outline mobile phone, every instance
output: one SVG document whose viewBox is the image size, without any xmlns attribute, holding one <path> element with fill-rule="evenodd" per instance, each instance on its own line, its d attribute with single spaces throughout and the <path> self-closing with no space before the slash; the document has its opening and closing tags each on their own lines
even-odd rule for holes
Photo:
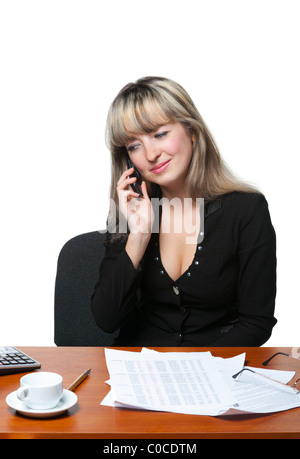
<svg viewBox="0 0 300 459">
<path fill-rule="evenodd" d="M 142 179 L 140 173 L 131 160 L 128 154 L 126 154 L 126 164 L 128 168 L 128 169 L 133 167 L 134 169 L 133 175 L 132 173 L 129 178 L 136 177 L 136 182 L 132 183 L 131 186 L 134 191 L 140 195 L 140 197 L 143 197 L 143 194 L 141 190 Z"/>
</svg>

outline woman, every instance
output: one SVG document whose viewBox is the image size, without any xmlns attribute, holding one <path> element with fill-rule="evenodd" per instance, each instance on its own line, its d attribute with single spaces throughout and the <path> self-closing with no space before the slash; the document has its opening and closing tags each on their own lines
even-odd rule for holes
<svg viewBox="0 0 300 459">
<path fill-rule="evenodd" d="M 166 78 L 148 77 L 126 85 L 114 100 L 109 111 L 107 125 L 107 136 L 112 158 L 111 202 L 115 204 L 114 214 L 109 215 L 105 256 L 101 265 L 99 279 L 92 298 L 92 310 L 97 324 L 106 332 L 121 330 L 115 344 L 133 346 L 259 346 L 267 341 L 276 322 L 274 315 L 276 288 L 276 242 L 266 200 L 260 192 L 236 179 L 223 162 L 212 137 L 190 97 L 180 85 Z M 136 182 L 135 169 L 126 167 L 129 158 L 142 177 L 141 191 L 131 186 Z M 158 214 L 154 203 L 159 204 Z"/>
</svg>

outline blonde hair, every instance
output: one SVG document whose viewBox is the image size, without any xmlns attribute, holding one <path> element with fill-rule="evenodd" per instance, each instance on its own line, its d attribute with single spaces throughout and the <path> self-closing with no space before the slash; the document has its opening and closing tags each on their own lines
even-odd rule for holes
<svg viewBox="0 0 300 459">
<path fill-rule="evenodd" d="M 194 103 L 184 88 L 177 83 L 169 79 L 160 77 L 146 77 L 138 80 L 134 83 L 129 83 L 122 89 L 114 100 L 109 110 L 106 129 L 106 141 L 111 153 L 112 166 L 111 189 L 111 197 L 117 205 L 118 200 L 116 189 L 117 183 L 125 168 L 125 159 L 127 152 L 125 144 L 131 140 L 135 134 L 141 134 L 153 132 L 163 125 L 172 122 L 180 122 L 185 129 L 192 134 L 194 139 L 193 152 L 187 177 L 186 188 L 191 198 L 203 197 L 206 202 L 213 200 L 217 197 L 234 191 L 247 192 L 259 192 L 255 188 L 237 178 L 229 169 L 221 157 L 216 144 Z M 161 194 L 158 185 L 147 182 L 147 189 L 150 197 L 157 197 Z"/>
</svg>

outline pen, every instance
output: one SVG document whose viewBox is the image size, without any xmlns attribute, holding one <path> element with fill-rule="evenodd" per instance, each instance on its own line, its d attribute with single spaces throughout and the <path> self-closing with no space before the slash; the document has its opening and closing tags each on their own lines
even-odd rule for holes
<svg viewBox="0 0 300 459">
<path fill-rule="evenodd" d="M 77 378 L 68 388 L 68 390 L 73 391 L 85 380 L 90 373 L 91 371 L 91 369 L 88 369 Z"/>
</svg>

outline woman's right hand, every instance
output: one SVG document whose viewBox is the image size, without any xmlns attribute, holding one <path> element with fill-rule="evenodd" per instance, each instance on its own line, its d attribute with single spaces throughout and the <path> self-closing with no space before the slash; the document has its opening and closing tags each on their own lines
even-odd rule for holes
<svg viewBox="0 0 300 459">
<path fill-rule="evenodd" d="M 129 177 L 134 171 L 133 167 L 129 169 L 126 169 L 119 179 L 117 186 L 117 191 L 119 202 L 119 208 L 123 218 L 127 224 L 130 232 L 128 240 L 127 246 L 131 248 L 130 252 L 134 251 L 132 259 L 135 265 L 139 262 L 143 255 L 150 238 L 154 219 L 154 214 L 150 198 L 149 198 L 145 182 L 142 182 L 141 189 L 143 194 L 142 198 L 129 186 L 136 181 L 136 177 Z"/>
</svg>

